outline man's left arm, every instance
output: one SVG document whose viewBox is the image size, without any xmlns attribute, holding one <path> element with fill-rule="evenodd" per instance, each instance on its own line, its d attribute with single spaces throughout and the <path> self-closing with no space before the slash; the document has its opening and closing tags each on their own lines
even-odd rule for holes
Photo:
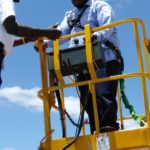
<svg viewBox="0 0 150 150">
<path fill-rule="evenodd" d="M 95 7 L 96 12 L 95 16 L 96 15 L 97 22 L 99 26 L 101 26 L 109 24 L 113 22 L 114 15 L 112 9 L 109 5 L 105 5 L 100 7 L 101 6 L 97 5 Z M 114 30 L 114 27 L 110 28 L 107 28 L 107 29 L 96 32 L 93 34 L 97 36 L 98 40 L 102 42 L 108 40 L 112 34 Z"/>
</svg>

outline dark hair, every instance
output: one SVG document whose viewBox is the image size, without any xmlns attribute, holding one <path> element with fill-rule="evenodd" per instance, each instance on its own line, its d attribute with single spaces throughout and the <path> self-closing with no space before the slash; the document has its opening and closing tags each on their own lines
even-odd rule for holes
<svg viewBox="0 0 150 150">
<path fill-rule="evenodd" d="M 12 0 L 15 2 L 19 2 L 21 0 Z"/>
</svg>

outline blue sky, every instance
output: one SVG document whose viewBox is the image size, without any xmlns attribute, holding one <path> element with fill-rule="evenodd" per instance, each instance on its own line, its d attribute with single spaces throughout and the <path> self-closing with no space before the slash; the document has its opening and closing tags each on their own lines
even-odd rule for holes
<svg viewBox="0 0 150 150">
<path fill-rule="evenodd" d="M 36 95 L 41 86 L 40 72 L 39 59 L 39 55 L 34 51 L 32 43 L 26 45 L 14 48 L 12 53 L 5 61 L 5 67 L 3 73 L 3 84 L 0 91 L 0 150 L 36 150 L 38 146 L 39 142 L 44 136 L 44 128 L 43 119 L 42 104 L 41 100 L 38 99 Z M 37 27 L 47 27 L 58 22 L 62 20 L 65 12 L 73 7 L 71 1 L 65 0 L 58 0 L 60 1 L 52 0 L 21 0 L 21 2 L 16 5 L 16 9 L 17 19 L 20 23 Z M 130 18 L 139 18 L 143 20 L 147 28 L 147 36 L 150 37 L 150 18 L 148 12 L 150 4 L 150 0 L 108 0 L 114 9 L 116 18 L 115 19 L 116 21 L 121 19 Z M 131 72 L 138 71 L 133 34 L 132 30 L 131 25 L 127 25 L 119 26 L 118 29 L 121 46 L 122 53 L 125 59 L 125 72 Z M 140 81 L 139 79 L 127 79 L 126 82 L 126 92 L 131 103 L 135 108 L 138 113 L 144 113 L 141 93 L 141 89 L 139 85 Z M 74 93 L 75 89 L 65 90 L 65 97 L 66 105 L 68 112 L 73 115 L 74 119 L 77 120 L 76 117 L 79 111 L 78 106 L 78 99 Z M 57 129 L 60 128 L 59 118 L 57 113 L 53 111 L 52 122 L 52 127 L 56 126 L 55 132 L 53 136 L 55 138 L 61 136 L 61 132 Z M 69 130 L 68 135 L 74 135 L 74 130 L 72 133 L 73 126 L 69 125 Z M 128 113 L 125 109 L 125 115 L 128 115 Z M 150 96 L 150 89 L 148 89 L 149 94 Z M 134 91 L 137 94 L 133 94 Z M 134 126 L 134 123 L 131 124 Z"/>
</svg>

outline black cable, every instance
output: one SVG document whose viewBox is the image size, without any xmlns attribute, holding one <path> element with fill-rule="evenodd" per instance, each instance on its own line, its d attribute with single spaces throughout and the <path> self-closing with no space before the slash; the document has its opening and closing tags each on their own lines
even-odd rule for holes
<svg viewBox="0 0 150 150">
<path fill-rule="evenodd" d="M 65 109 L 65 112 L 69 120 L 74 126 L 78 127 L 80 125 L 76 123 L 75 122 L 71 117 L 67 111 Z"/>
<path fill-rule="evenodd" d="M 65 150 L 70 147 L 74 142 L 75 144 L 75 142 L 78 138 L 80 134 L 83 123 L 84 117 L 85 108 L 87 104 L 87 102 L 89 95 L 89 91 L 87 91 L 84 97 L 84 100 L 82 112 L 80 113 L 79 120 L 78 121 L 79 125 L 76 129 L 76 131 L 75 138 L 69 143 L 60 150 Z"/>
<path fill-rule="evenodd" d="M 65 134 L 65 127 L 63 122 L 64 116 L 63 118 L 63 113 L 61 99 L 59 90 L 57 90 L 55 91 L 58 103 L 60 115 L 61 124 L 62 128 L 62 137 L 63 137 L 67 136 Z M 58 82 L 57 81 L 53 83 L 55 84 L 53 85 L 58 86 Z"/>
</svg>

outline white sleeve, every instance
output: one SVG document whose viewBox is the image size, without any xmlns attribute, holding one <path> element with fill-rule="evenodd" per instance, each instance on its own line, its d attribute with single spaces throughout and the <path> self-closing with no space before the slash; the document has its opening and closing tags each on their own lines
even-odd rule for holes
<svg viewBox="0 0 150 150">
<path fill-rule="evenodd" d="M 15 16 L 15 13 L 14 4 L 13 0 L 0 0 L 0 19 L 1 25 L 7 17 L 12 15 Z"/>
</svg>

